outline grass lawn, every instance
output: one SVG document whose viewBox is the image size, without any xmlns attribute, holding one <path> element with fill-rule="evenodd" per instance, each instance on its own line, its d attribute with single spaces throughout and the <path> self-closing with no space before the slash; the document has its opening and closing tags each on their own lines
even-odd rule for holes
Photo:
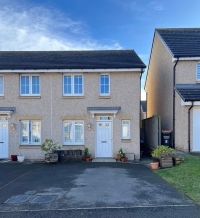
<svg viewBox="0 0 200 218">
<path fill-rule="evenodd" d="M 184 156 L 184 162 L 171 168 L 162 169 L 154 171 L 157 174 L 170 183 L 179 190 L 183 193 L 187 195 L 192 199 L 198 203 L 200 203 L 200 157 L 198 156 L 186 155 L 188 156 Z"/>
</svg>

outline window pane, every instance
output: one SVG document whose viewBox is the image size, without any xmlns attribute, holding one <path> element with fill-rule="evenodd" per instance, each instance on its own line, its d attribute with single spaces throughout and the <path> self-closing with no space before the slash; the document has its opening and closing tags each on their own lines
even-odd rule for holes
<svg viewBox="0 0 200 218">
<path fill-rule="evenodd" d="M 75 142 L 83 142 L 83 122 L 79 121 L 81 122 L 76 121 L 78 122 L 75 122 Z"/>
<path fill-rule="evenodd" d="M 72 122 L 65 122 L 64 125 L 64 142 L 72 142 L 73 132 L 72 126 Z"/>
<path fill-rule="evenodd" d="M 122 121 L 122 138 L 130 138 L 130 121 Z"/>
<path fill-rule="evenodd" d="M 41 122 L 37 121 L 32 121 L 32 142 L 35 143 L 40 143 L 41 141 Z"/>
<path fill-rule="evenodd" d="M 29 76 L 21 76 L 21 94 L 30 94 L 29 91 Z"/>
<path fill-rule="evenodd" d="M 39 76 L 32 76 L 32 94 L 40 94 L 40 83 Z"/>
<path fill-rule="evenodd" d="M 0 76 L 0 95 L 3 95 L 3 76 Z"/>
<path fill-rule="evenodd" d="M 80 75 L 78 76 L 74 76 L 74 94 L 82 94 L 82 76 Z"/>
<path fill-rule="evenodd" d="M 64 94 L 72 94 L 71 87 L 72 83 L 71 85 L 71 76 L 64 76 Z"/>
<path fill-rule="evenodd" d="M 21 142 L 24 143 L 28 144 L 29 142 L 29 122 L 27 121 L 21 121 Z"/>
<path fill-rule="evenodd" d="M 101 75 L 100 78 L 100 93 L 103 94 L 109 94 L 109 75 Z"/>
</svg>

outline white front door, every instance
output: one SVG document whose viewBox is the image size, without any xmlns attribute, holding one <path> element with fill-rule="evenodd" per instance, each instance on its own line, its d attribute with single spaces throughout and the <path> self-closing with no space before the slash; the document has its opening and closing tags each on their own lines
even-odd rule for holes
<svg viewBox="0 0 200 218">
<path fill-rule="evenodd" d="M 96 152 L 96 157 L 112 157 L 112 122 L 110 121 L 97 121 L 96 135 L 97 135 Z"/>
<path fill-rule="evenodd" d="M 200 106 L 194 106 L 193 109 L 193 147 L 192 151 L 200 151 Z"/>
<path fill-rule="evenodd" d="M 8 158 L 8 122 L 6 121 L 0 121 L 0 158 Z"/>
</svg>

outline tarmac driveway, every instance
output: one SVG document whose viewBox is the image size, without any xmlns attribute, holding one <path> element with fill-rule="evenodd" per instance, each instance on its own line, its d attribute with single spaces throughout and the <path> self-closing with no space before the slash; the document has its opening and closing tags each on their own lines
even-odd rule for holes
<svg viewBox="0 0 200 218">
<path fill-rule="evenodd" d="M 67 163 L 46 165 L 42 163 L 16 163 L 11 162 L 7 163 L 0 163 L 0 211 L 32 210 L 55 209 L 82 208 L 122 208 L 160 206 L 181 206 L 194 205 L 193 201 L 181 194 L 175 189 L 155 174 L 148 168 L 142 164 L 122 163 L 88 163 L 84 162 L 80 163 Z"/>
</svg>

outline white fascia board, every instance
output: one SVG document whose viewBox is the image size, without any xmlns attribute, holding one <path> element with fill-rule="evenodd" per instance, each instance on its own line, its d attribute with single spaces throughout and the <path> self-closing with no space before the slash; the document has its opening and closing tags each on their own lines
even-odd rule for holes
<svg viewBox="0 0 200 218">
<path fill-rule="evenodd" d="M 118 110 L 90 110 L 91 115 L 92 113 L 92 117 L 93 119 L 96 113 L 97 115 L 100 114 L 113 114 L 115 118 L 116 116 L 116 115 L 118 112 Z"/>
<path fill-rule="evenodd" d="M 101 73 L 118 72 L 139 72 L 143 71 L 144 68 L 126 68 L 122 69 L 33 69 L 25 70 L 27 69 L 15 70 L 11 70 L 13 69 L 7 70 L 2 69 L 1 68 L 0 73 L 87 73 L 94 72 Z"/>
<path fill-rule="evenodd" d="M 200 61 L 200 57 L 185 57 L 181 58 L 172 58 L 172 62 L 174 62 L 178 60 L 181 61 Z"/>
<path fill-rule="evenodd" d="M 191 106 L 192 104 L 192 102 L 191 101 L 185 102 L 181 99 L 181 106 Z M 193 101 L 193 106 L 199 106 L 200 105 L 200 101 L 195 101 L 194 103 Z"/>
</svg>

